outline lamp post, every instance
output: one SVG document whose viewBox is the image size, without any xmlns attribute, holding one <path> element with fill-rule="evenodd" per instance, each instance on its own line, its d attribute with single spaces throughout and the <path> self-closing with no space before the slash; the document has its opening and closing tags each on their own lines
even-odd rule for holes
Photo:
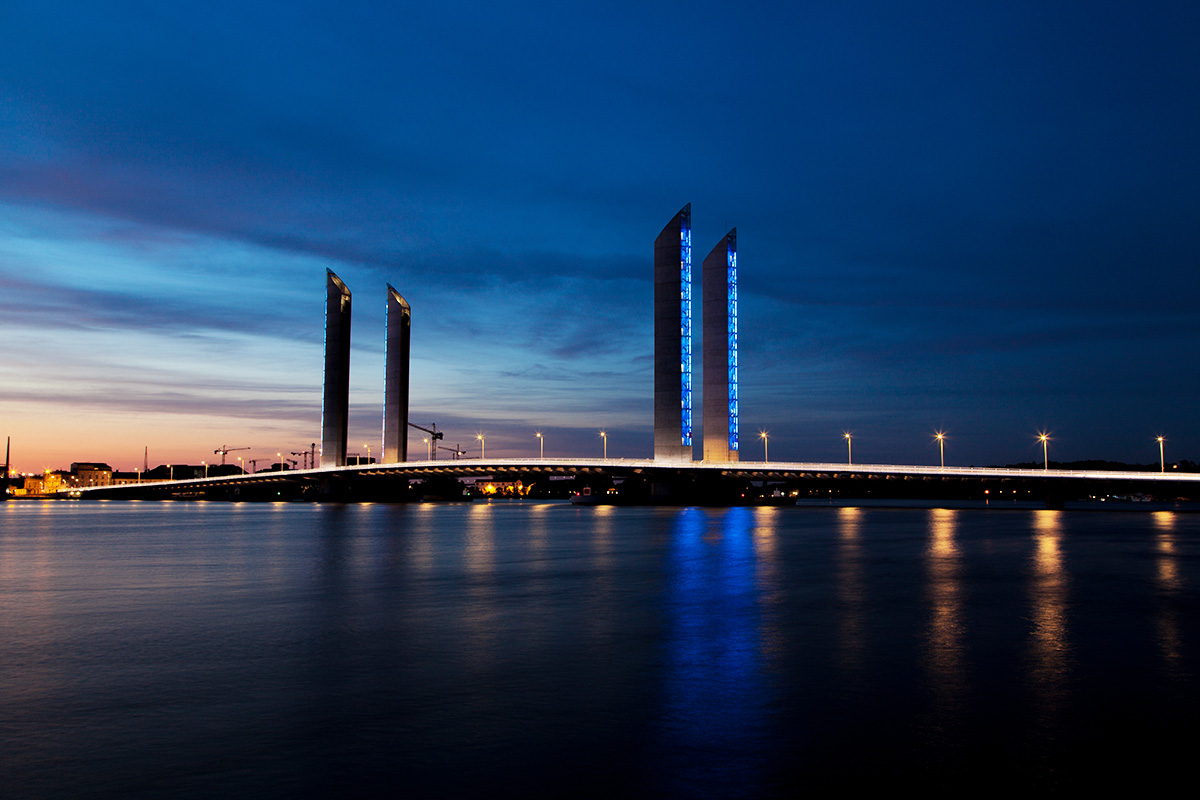
<svg viewBox="0 0 1200 800">
<path fill-rule="evenodd" d="M 367 453 L 367 464 L 371 463 L 371 448 L 368 443 L 364 443 L 364 447 Z"/>
<path fill-rule="evenodd" d="M 845 432 L 844 437 L 847 443 L 848 453 L 848 465 L 852 465 L 852 434 L 849 432 Z"/>
<path fill-rule="evenodd" d="M 486 460 L 486 447 L 485 438 L 483 434 L 477 434 L 477 439 L 481 444 L 481 460 Z"/>
<path fill-rule="evenodd" d="M 603 445 L 603 456 L 604 460 L 607 460 L 607 436 L 605 431 L 601 430 L 599 433 L 600 438 L 602 439 Z"/>
<path fill-rule="evenodd" d="M 206 462 L 202 460 L 202 465 L 204 469 L 204 476 L 207 480 L 208 476 L 208 466 Z"/>
<path fill-rule="evenodd" d="M 1038 440 L 1043 444 L 1044 464 L 1044 470 L 1048 472 L 1048 444 L 1049 438 L 1048 434 L 1043 432 L 1038 435 Z"/>
<path fill-rule="evenodd" d="M 169 464 L 168 463 L 169 475 L 169 479 L 173 481 L 173 465 Z"/>
<path fill-rule="evenodd" d="M 422 441 L 427 444 L 427 460 L 432 460 L 432 448 L 430 445 L 430 439 L 427 437 L 423 437 Z"/>
<path fill-rule="evenodd" d="M 939 442 L 940 460 L 941 468 L 944 469 L 944 444 L 945 436 L 944 432 L 939 431 L 935 433 L 935 439 Z"/>
<path fill-rule="evenodd" d="M 243 458 L 241 457 L 236 457 L 239 462 L 239 469 L 241 470 L 242 474 L 245 474 L 245 471 L 243 463 Z"/>
<path fill-rule="evenodd" d="M 1160 472 L 1165 472 L 1164 443 L 1164 436 L 1158 436 L 1157 440 L 1160 452 Z"/>
<path fill-rule="evenodd" d="M 544 460 L 544 438 L 542 432 L 536 432 L 535 436 L 539 439 L 539 460 Z"/>
<path fill-rule="evenodd" d="M 763 441 L 764 445 L 764 463 L 769 462 L 768 449 L 768 443 L 769 435 L 767 431 L 763 430 L 758 434 Z"/>
<path fill-rule="evenodd" d="M 285 469 L 285 468 L 281 453 L 277 452 L 277 456 L 279 459 L 280 469 L 281 474 Z"/>
</svg>

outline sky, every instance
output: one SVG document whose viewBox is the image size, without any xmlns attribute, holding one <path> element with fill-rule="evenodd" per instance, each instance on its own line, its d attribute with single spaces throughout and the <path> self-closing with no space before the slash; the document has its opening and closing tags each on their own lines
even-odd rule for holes
<svg viewBox="0 0 1200 800">
<path fill-rule="evenodd" d="M 547 457 L 599 457 L 606 429 L 609 457 L 652 456 L 653 239 L 686 202 L 692 205 L 694 267 L 731 227 L 738 227 L 741 460 L 762 459 L 761 430 L 768 431 L 771 460 L 842 461 L 851 431 L 855 463 L 938 463 L 934 431 L 946 432 L 946 464 L 1004 464 L 1040 460 L 1039 431 L 1051 432 L 1050 459 L 1156 462 L 1161 434 L 1168 459 L 1200 459 L 1197 352 L 1200 285 L 1200 4 L 1087 2 L 493 3 L 0 2 L 0 435 L 12 436 L 13 468 L 27 472 L 101 460 L 119 469 L 217 460 L 220 446 L 264 463 L 320 442 L 325 269 L 336 272 L 353 292 L 350 451 L 380 453 L 386 284 L 391 283 L 413 306 L 410 420 L 446 431 L 446 444 L 489 456 L 534 457 L 543 431 Z"/>
</svg>

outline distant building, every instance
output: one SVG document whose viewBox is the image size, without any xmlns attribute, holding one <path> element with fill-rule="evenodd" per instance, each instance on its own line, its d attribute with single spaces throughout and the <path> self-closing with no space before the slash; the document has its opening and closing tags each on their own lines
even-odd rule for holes
<svg viewBox="0 0 1200 800">
<path fill-rule="evenodd" d="M 73 488 L 80 488 L 112 485 L 113 469 L 108 464 L 96 462 L 76 462 L 71 465 L 70 473 L 71 477 L 71 484 Z"/>
<path fill-rule="evenodd" d="M 17 492 L 18 495 L 37 496 L 48 495 L 71 488 L 71 473 L 64 470 L 47 470 L 39 475 L 27 475 L 24 480 L 23 488 Z"/>
<path fill-rule="evenodd" d="M 203 465 L 168 464 L 157 466 L 142 474 L 142 480 L 160 481 L 179 480 L 187 480 L 205 477 L 205 469 Z"/>
</svg>

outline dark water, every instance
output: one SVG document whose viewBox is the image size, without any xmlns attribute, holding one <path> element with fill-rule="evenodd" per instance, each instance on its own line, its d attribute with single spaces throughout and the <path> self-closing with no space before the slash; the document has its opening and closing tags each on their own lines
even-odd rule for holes
<svg viewBox="0 0 1200 800">
<path fill-rule="evenodd" d="M 1200 516 L 1167 512 L 787 508 L 708 510 L 501 504 L 396 506 L 368 505 L 11 502 L 0 505 L 0 795 L 11 797 L 583 796 L 752 797 L 912 785 L 941 794 L 1087 786 L 1154 788 L 1193 773 L 1200 694 Z"/>
</svg>

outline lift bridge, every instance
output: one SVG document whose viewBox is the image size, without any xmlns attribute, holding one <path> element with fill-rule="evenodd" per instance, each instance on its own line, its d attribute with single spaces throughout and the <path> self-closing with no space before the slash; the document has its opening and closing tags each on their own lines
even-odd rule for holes
<svg viewBox="0 0 1200 800">
<path fill-rule="evenodd" d="M 519 481 L 527 485 L 555 478 L 574 478 L 577 485 L 620 486 L 626 502 L 729 505 L 752 501 L 747 492 L 751 487 L 776 492 L 776 498 L 948 498 L 1043 501 L 1054 508 L 1069 498 L 1113 496 L 1200 499 L 1200 473 L 953 467 L 785 462 L 744 462 L 668 464 L 651 459 L 496 459 L 431 460 L 294 470 L 172 481 L 149 482 L 75 490 L 78 497 L 113 499 L 306 500 L 401 502 L 422 499 L 422 492 L 413 488 L 448 481 L 480 480 Z"/>
<path fill-rule="evenodd" d="M 452 460 L 436 460 L 444 432 L 408 422 L 411 307 L 391 285 L 387 286 L 386 369 L 381 463 L 348 465 L 347 449 L 351 292 L 332 271 L 327 271 L 325 359 L 320 458 L 305 469 L 75 489 L 76 496 L 101 499 L 341 500 L 404 501 L 453 494 L 462 481 L 486 479 L 531 483 L 557 478 L 573 478 L 576 485 L 618 486 L 621 502 L 735 504 L 770 494 L 771 499 L 843 497 L 1039 500 L 1052 507 L 1072 498 L 1110 496 L 1200 499 L 1200 474 L 1143 472 L 775 462 L 764 462 L 742 462 L 738 454 L 737 288 L 736 231 L 731 229 L 704 260 L 705 392 L 704 437 L 703 461 L 693 461 L 691 377 L 691 221 L 689 204 L 680 211 L 655 242 L 655 315 L 668 323 L 655 325 L 655 459 L 461 459 L 457 445 Z M 426 460 L 408 460 L 408 428 L 413 427 L 427 433 Z"/>
</svg>

